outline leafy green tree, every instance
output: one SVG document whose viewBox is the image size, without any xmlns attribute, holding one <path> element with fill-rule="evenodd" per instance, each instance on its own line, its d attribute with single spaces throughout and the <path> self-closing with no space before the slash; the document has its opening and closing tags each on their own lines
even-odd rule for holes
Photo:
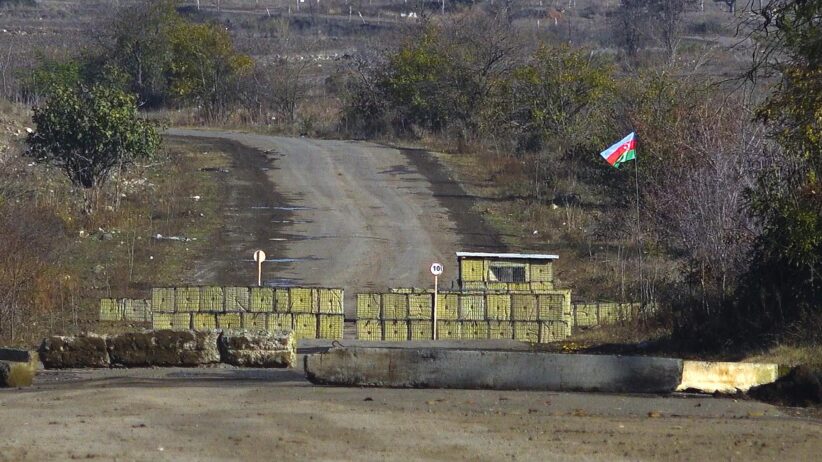
<svg viewBox="0 0 822 462">
<path fill-rule="evenodd" d="M 38 162 L 49 164 L 61 168 L 73 184 L 82 188 L 86 194 L 86 210 L 91 211 L 88 192 L 104 184 L 114 170 L 126 168 L 137 160 L 150 158 L 160 146 L 161 138 L 154 123 L 140 118 L 137 112 L 136 97 L 120 90 L 102 85 L 95 85 L 89 88 L 82 86 L 73 88 L 63 87 L 54 87 L 44 105 L 34 108 L 33 120 L 37 129 L 27 137 L 28 154 Z"/>
<path fill-rule="evenodd" d="M 759 12 L 764 20 L 757 37 L 761 47 L 757 69 L 778 78 L 779 82 L 757 114 L 769 127 L 771 135 L 781 148 L 777 157 L 750 194 L 752 210 L 764 227 L 753 260 L 753 266 L 741 305 L 741 315 L 756 328 L 766 331 L 775 330 L 813 319 L 822 322 L 822 22 L 822 1 L 773 0 Z M 806 323 L 805 333 L 809 333 L 819 328 Z"/>
</svg>

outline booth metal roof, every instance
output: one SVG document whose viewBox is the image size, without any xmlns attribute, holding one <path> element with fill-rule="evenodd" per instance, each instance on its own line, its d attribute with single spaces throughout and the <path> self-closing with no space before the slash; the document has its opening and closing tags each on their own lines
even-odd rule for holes
<svg viewBox="0 0 822 462">
<path fill-rule="evenodd" d="M 475 252 L 455 252 L 458 259 L 463 257 L 484 258 L 513 259 L 545 260 L 554 260 L 559 258 L 559 255 L 547 254 L 533 254 L 511 253 L 497 253 Z"/>
</svg>

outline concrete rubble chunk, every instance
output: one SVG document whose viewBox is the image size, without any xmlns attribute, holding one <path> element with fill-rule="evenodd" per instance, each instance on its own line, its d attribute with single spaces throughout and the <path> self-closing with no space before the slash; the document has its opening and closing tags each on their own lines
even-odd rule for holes
<svg viewBox="0 0 822 462">
<path fill-rule="evenodd" d="M 458 350 L 430 348 L 403 349 L 399 348 L 334 348 L 325 353 L 305 356 L 306 377 L 313 383 L 346 386 L 367 386 L 409 388 L 441 388 L 567 391 L 591 391 L 621 393 L 671 393 L 679 385 L 682 374 L 682 360 L 666 358 L 593 355 L 571 355 L 535 352 Z"/>
<path fill-rule="evenodd" d="M 52 336 L 43 340 L 39 350 L 40 358 L 45 368 L 50 369 L 79 368 L 106 368 L 110 366 L 109 354 L 107 349 L 105 336 L 88 333 L 75 336 Z"/>
<path fill-rule="evenodd" d="M 293 367 L 296 362 L 296 342 L 293 330 L 283 330 L 270 332 L 264 331 L 229 330 L 223 332 L 219 339 L 220 351 L 223 362 L 236 366 L 249 367 L 278 368 Z"/>
<path fill-rule="evenodd" d="M 32 385 L 34 377 L 36 373 L 36 369 L 33 362 L 16 362 L 0 360 L 0 388 L 5 387 L 27 387 Z"/>
<path fill-rule="evenodd" d="M 112 364 L 128 367 L 160 366 L 171 367 L 193 367 L 217 363 L 221 360 L 217 344 L 219 333 L 212 331 L 200 331 L 154 330 L 141 332 L 125 333 L 109 337 L 107 344 Z"/>
</svg>

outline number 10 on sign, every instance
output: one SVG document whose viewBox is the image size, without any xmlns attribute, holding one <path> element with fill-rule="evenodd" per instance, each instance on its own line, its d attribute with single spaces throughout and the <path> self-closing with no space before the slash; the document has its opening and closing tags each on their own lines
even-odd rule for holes
<svg viewBox="0 0 822 462">
<path fill-rule="evenodd" d="M 434 292 L 433 299 L 432 322 L 432 339 L 435 340 L 437 339 L 437 315 L 438 293 L 438 276 L 442 274 L 443 270 L 443 265 L 436 262 L 431 265 L 430 270 L 434 277 Z"/>
</svg>

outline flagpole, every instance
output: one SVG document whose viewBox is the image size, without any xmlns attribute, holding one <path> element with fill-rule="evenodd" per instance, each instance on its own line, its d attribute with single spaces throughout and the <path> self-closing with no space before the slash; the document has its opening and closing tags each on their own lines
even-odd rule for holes
<svg viewBox="0 0 822 462">
<path fill-rule="evenodd" d="M 640 307 L 643 302 L 643 297 L 644 291 L 642 281 L 643 283 L 642 264 L 642 247 L 641 232 L 640 209 L 640 201 L 638 175 L 638 154 L 636 154 L 634 159 L 635 169 L 635 182 L 636 204 L 637 232 L 636 242 L 638 253 L 638 266 L 640 297 Z"/>
</svg>

